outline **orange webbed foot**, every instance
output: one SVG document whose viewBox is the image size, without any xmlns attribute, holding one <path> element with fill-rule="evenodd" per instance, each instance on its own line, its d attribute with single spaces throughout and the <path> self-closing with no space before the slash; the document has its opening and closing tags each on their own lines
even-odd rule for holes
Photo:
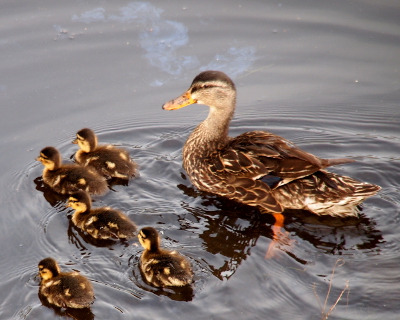
<svg viewBox="0 0 400 320">
<path fill-rule="evenodd" d="M 269 259 L 273 257 L 274 257 L 277 248 L 283 251 L 288 251 L 293 244 L 295 240 L 290 239 L 288 231 L 282 232 L 281 229 L 283 226 L 284 220 L 284 216 L 280 213 L 274 213 L 273 215 L 276 221 L 274 225 L 272 226 L 273 236 L 272 240 L 269 246 L 265 256 L 265 259 Z"/>
</svg>

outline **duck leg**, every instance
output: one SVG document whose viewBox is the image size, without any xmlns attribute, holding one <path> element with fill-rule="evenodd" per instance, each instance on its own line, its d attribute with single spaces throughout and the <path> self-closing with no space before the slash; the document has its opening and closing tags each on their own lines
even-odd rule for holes
<svg viewBox="0 0 400 320">
<path fill-rule="evenodd" d="M 289 232 L 282 232 L 281 229 L 283 227 L 284 223 L 284 218 L 283 214 L 279 213 L 273 213 L 274 219 L 275 217 L 275 222 L 273 226 L 272 227 L 273 235 L 272 240 L 269 246 L 265 256 L 265 259 L 269 259 L 273 257 L 275 253 L 275 248 L 280 245 L 288 246 L 292 246 L 291 245 L 293 241 L 289 238 L 288 233 Z"/>
</svg>

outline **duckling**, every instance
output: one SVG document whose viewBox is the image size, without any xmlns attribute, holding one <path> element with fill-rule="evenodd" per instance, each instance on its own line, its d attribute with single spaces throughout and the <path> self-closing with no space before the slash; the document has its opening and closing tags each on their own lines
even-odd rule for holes
<svg viewBox="0 0 400 320">
<path fill-rule="evenodd" d="M 91 199 L 89 194 L 86 191 L 80 190 L 71 195 L 69 198 L 67 207 L 72 207 L 75 211 L 72 217 L 72 221 L 76 226 L 89 234 L 94 238 L 99 239 L 108 239 L 113 238 L 118 239 L 124 239 L 133 238 L 137 229 L 135 224 L 125 215 L 121 211 L 106 207 L 91 209 Z"/>
<path fill-rule="evenodd" d="M 39 292 L 47 299 L 49 303 L 62 308 L 87 308 L 94 302 L 94 294 L 92 286 L 88 279 L 77 272 L 61 272 L 57 262 L 52 258 L 45 258 L 39 262 L 38 266 L 41 279 Z"/>
<path fill-rule="evenodd" d="M 43 181 L 51 187 L 56 192 L 63 194 L 70 194 L 80 189 L 85 190 L 92 194 L 104 194 L 108 189 L 106 180 L 101 176 L 92 168 L 87 168 L 74 164 L 62 164 L 61 156 L 58 150 L 53 147 L 47 147 L 42 149 L 39 156 L 36 160 L 41 162 L 44 166 L 43 175 Z"/>
<path fill-rule="evenodd" d="M 176 251 L 170 251 L 160 248 L 160 238 L 156 230 L 151 227 L 146 227 L 141 229 L 138 235 L 139 241 L 145 250 L 142 254 L 140 260 L 140 268 L 147 282 L 157 287 L 176 286 L 183 286 L 191 284 L 193 280 L 193 273 L 189 261 Z"/>
<path fill-rule="evenodd" d="M 92 166 L 101 174 L 107 178 L 115 177 L 116 178 L 129 179 L 137 174 L 137 165 L 130 157 L 128 151 L 121 148 L 118 148 L 111 145 L 98 145 L 97 137 L 93 131 L 88 128 L 84 128 L 76 133 L 76 139 L 71 142 L 79 145 L 80 149 L 76 152 L 75 157 L 76 162 L 83 166 Z"/>
</svg>

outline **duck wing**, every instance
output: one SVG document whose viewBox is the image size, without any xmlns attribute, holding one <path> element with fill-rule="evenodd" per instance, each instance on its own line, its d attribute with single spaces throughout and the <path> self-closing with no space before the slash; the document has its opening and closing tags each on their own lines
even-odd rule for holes
<svg viewBox="0 0 400 320">
<path fill-rule="evenodd" d="M 279 213 L 283 211 L 283 206 L 274 196 L 271 191 L 294 180 L 301 179 L 329 166 L 343 163 L 354 162 L 350 159 L 322 159 L 302 150 L 288 140 L 268 132 L 258 131 L 244 133 L 230 140 L 228 144 L 223 148 L 214 152 L 210 158 L 209 169 L 213 175 L 219 177 L 220 181 L 217 192 L 219 194 L 246 204 L 260 207 L 266 211 Z"/>
<path fill-rule="evenodd" d="M 297 179 L 307 176 L 327 167 L 334 165 L 352 162 L 355 160 L 345 158 L 341 159 L 321 159 L 299 148 L 291 142 L 281 137 L 271 133 L 262 131 L 253 131 L 244 133 L 232 139 L 225 148 L 216 153 L 213 158 L 210 169 L 216 174 L 223 174 L 234 175 L 241 178 L 246 178 L 254 180 L 260 179 L 272 189 L 273 189 Z"/>
</svg>

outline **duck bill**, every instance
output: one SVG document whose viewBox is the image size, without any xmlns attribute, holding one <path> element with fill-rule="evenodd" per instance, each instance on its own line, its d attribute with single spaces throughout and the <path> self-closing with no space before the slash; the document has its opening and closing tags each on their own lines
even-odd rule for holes
<svg viewBox="0 0 400 320">
<path fill-rule="evenodd" d="M 185 106 L 197 103 L 197 100 L 193 99 L 189 91 L 186 91 L 186 92 L 177 98 L 170 101 L 164 104 L 162 107 L 165 110 L 176 110 L 185 107 Z"/>
<path fill-rule="evenodd" d="M 77 138 L 73 140 L 72 143 L 74 144 L 78 144 L 78 139 Z"/>
</svg>

